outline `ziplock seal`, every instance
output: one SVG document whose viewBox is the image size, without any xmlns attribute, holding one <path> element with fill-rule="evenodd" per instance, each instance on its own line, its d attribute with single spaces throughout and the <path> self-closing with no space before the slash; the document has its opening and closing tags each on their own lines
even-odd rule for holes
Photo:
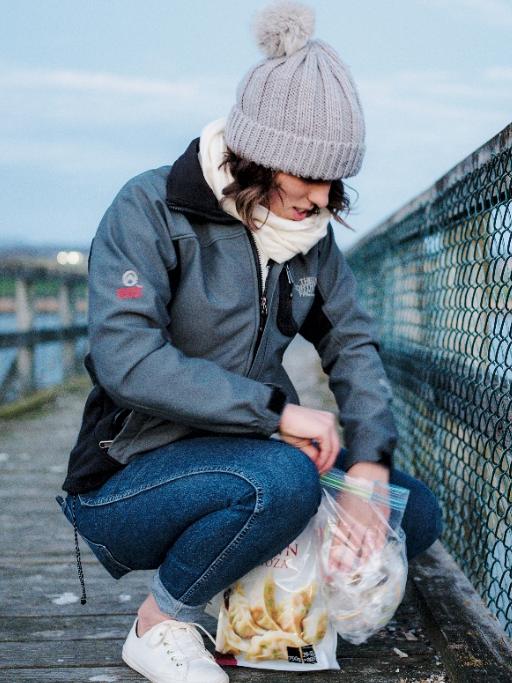
<svg viewBox="0 0 512 683">
<path fill-rule="evenodd" d="M 375 486 L 375 482 L 368 480 L 368 482 L 358 482 L 356 478 L 349 475 L 341 471 L 332 470 L 329 472 L 320 476 L 320 482 L 326 488 L 330 488 L 339 491 L 346 491 L 355 495 L 364 500 L 370 500 L 375 503 L 386 505 L 398 511 L 404 511 L 406 506 L 409 494 L 409 490 L 399 485 L 378 483 L 378 487 L 386 490 L 385 494 L 379 493 Z"/>
</svg>

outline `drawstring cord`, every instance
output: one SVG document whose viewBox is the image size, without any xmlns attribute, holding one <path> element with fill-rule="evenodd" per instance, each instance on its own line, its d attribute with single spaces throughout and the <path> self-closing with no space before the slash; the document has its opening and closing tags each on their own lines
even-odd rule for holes
<svg viewBox="0 0 512 683">
<path fill-rule="evenodd" d="M 75 508 L 76 498 L 76 493 L 72 497 L 72 517 L 74 534 L 75 546 L 75 550 L 77 566 L 77 570 L 82 590 L 82 593 L 80 601 L 82 605 L 85 605 L 87 601 L 84 577 L 82 565 L 79 545 L 78 538 L 78 532 L 76 522 Z"/>
</svg>

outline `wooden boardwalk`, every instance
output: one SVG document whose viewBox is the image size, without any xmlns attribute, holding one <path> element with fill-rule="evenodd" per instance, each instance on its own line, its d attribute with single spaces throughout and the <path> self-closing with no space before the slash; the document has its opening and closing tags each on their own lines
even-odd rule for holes
<svg viewBox="0 0 512 683">
<path fill-rule="evenodd" d="M 84 392 L 62 392 L 54 404 L 36 414 L 0 424 L 0 511 L 1 533 L 0 592 L 0 680 L 9 682 L 142 681 L 140 676 L 124 665 L 120 657 L 121 647 L 139 604 L 147 593 L 152 572 L 132 572 L 117 582 L 109 576 L 82 542 L 81 546 L 88 599 L 84 607 L 79 602 L 80 589 L 76 569 L 72 528 L 64 518 L 54 498 L 64 477 L 68 453 L 76 437 L 84 401 Z M 413 581 L 411 570 L 406 597 L 392 621 L 366 644 L 355 647 L 339 639 L 338 655 L 342 671 L 310 673 L 307 681 L 329 681 L 430 683 L 454 680 L 447 675 L 443 659 L 429 640 L 422 601 Z M 298 680 L 298 674 L 229 669 L 231 681 L 264 681 L 271 683 Z M 306 382 L 298 364 L 294 367 L 303 395 L 310 399 L 316 385 Z"/>
</svg>

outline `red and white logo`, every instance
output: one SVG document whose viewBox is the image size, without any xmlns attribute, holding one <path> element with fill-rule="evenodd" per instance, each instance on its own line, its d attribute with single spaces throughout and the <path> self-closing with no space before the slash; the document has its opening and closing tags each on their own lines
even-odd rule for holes
<svg viewBox="0 0 512 683">
<path fill-rule="evenodd" d="M 122 276 L 122 282 L 124 286 L 116 290 L 117 297 L 121 299 L 125 299 L 140 298 L 142 295 L 142 286 L 138 284 L 139 277 L 135 270 L 126 270 Z"/>
</svg>

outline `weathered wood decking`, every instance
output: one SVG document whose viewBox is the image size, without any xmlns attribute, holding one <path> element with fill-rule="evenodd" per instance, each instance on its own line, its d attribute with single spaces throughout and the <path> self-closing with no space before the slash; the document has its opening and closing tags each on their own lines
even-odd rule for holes
<svg viewBox="0 0 512 683">
<path fill-rule="evenodd" d="M 69 392 L 60 396 L 47 410 L 0 425 L 0 549 L 0 680 L 12 682 L 133 681 L 144 679 L 123 664 L 120 655 L 122 643 L 131 624 L 138 605 L 147 593 L 151 572 L 134 572 L 117 581 L 111 578 L 82 543 L 81 547 L 89 602 L 83 607 L 79 601 L 80 589 L 76 569 L 72 529 L 63 516 L 54 498 L 63 479 L 68 453 L 75 439 L 84 401 L 84 394 Z M 340 640 L 338 652 L 341 672 L 322 672 L 307 675 L 307 681 L 349 681 L 371 683 L 453 681 L 447 674 L 443 659 L 427 635 L 427 626 L 432 633 L 432 616 L 425 622 L 425 610 L 412 578 L 412 566 L 406 596 L 392 622 L 364 645 L 354 646 Z M 296 674 L 230 668 L 231 681 L 264 681 L 272 683 L 297 680 Z M 297 374 L 307 401 L 318 391 L 316 383 Z M 462 680 L 491 680 L 486 677 Z"/>
</svg>

